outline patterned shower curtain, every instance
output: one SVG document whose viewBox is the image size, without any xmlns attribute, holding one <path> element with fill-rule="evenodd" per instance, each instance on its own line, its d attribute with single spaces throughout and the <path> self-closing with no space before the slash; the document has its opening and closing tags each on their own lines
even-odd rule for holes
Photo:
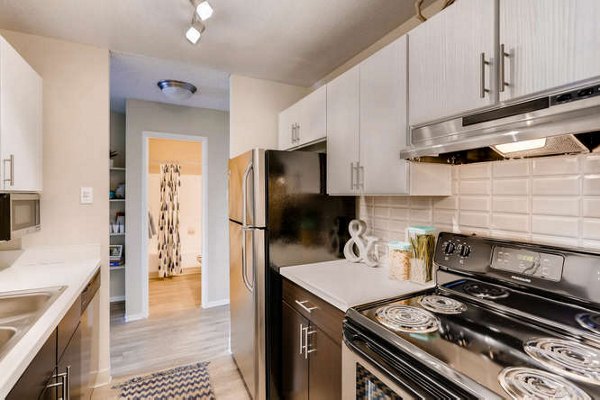
<svg viewBox="0 0 600 400">
<path fill-rule="evenodd" d="M 181 255 L 181 248 L 179 228 L 179 187 L 181 186 L 180 177 L 181 165 L 173 163 L 161 164 L 160 203 L 160 210 L 158 240 L 158 276 L 162 278 L 182 274 Z"/>
</svg>

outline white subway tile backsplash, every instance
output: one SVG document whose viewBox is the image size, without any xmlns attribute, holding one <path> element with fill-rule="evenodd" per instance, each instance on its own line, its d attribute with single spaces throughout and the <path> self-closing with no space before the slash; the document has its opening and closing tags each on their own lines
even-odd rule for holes
<svg viewBox="0 0 600 400">
<path fill-rule="evenodd" d="M 499 180 L 495 180 L 493 183 L 493 195 L 525 195 L 529 194 L 529 179 L 503 179 Z"/>
<path fill-rule="evenodd" d="M 521 214 L 529 213 L 529 202 L 527 197 L 508 197 L 492 196 L 492 208 L 493 212 L 514 213 L 523 213 Z"/>
<path fill-rule="evenodd" d="M 459 201 L 461 210 L 480 211 L 490 211 L 490 198 L 486 196 L 487 197 L 466 196 L 462 196 Z"/>
<path fill-rule="evenodd" d="M 537 234 L 541 234 L 553 236 L 557 236 L 577 238 L 579 233 L 579 219 L 577 218 L 542 216 L 533 215 L 532 218 L 532 233 Z"/>
<path fill-rule="evenodd" d="M 536 178 L 533 182 L 533 195 L 567 195 L 576 196 L 580 194 L 580 180 L 579 176 L 567 176 L 569 177 L 553 178 Z"/>
<path fill-rule="evenodd" d="M 522 214 L 494 214 L 492 218 L 492 228 L 494 229 L 503 230 L 526 233 L 530 231 L 529 226 L 529 216 Z"/>
<path fill-rule="evenodd" d="M 580 212 L 580 199 L 577 197 L 534 197 L 532 200 L 532 210 L 533 214 L 567 216 L 579 216 Z"/>
<path fill-rule="evenodd" d="M 600 240 L 600 219 L 584 219 L 583 224 L 583 239 L 589 239 Z"/>
<path fill-rule="evenodd" d="M 459 224 L 471 227 L 489 228 L 489 214 L 480 212 L 471 212 L 461 211 L 459 214 Z"/>
<path fill-rule="evenodd" d="M 600 218 L 600 197 L 596 198 L 584 198 L 583 201 L 583 216 L 586 217 L 595 217 Z"/>
<path fill-rule="evenodd" d="M 404 239 L 405 228 L 410 225 L 423 224 L 432 224 L 441 230 L 451 231 L 518 240 L 530 240 L 561 245 L 581 246 L 600 249 L 600 154 L 554 157 L 526 160 L 512 160 L 452 167 L 453 196 L 442 198 L 417 197 L 367 197 L 360 199 L 358 208 L 360 217 L 367 221 L 373 234 L 386 239 Z"/>
<path fill-rule="evenodd" d="M 584 177 L 583 186 L 583 194 L 586 195 L 600 195 L 600 175 L 589 175 L 591 176 L 586 176 Z"/>
<path fill-rule="evenodd" d="M 485 178 L 489 178 L 491 175 L 491 163 L 473 163 L 475 164 L 470 164 L 459 167 L 459 178 L 462 179 Z"/>
<path fill-rule="evenodd" d="M 459 186 L 458 190 L 461 195 L 485 195 L 490 194 L 490 180 L 470 180 L 464 181 L 460 180 L 458 184 Z"/>
<path fill-rule="evenodd" d="M 532 175 L 560 175 L 575 174 L 579 172 L 579 157 L 573 156 L 562 158 L 561 162 L 557 162 L 555 157 L 532 159 Z"/>
<path fill-rule="evenodd" d="M 493 174 L 494 178 L 505 177 L 521 177 L 529 175 L 530 164 L 530 160 L 511 160 L 509 161 L 500 161 L 491 163 L 493 168 Z"/>
<path fill-rule="evenodd" d="M 600 174 L 600 155 L 596 154 L 595 155 L 591 155 L 584 158 L 583 159 L 583 172 L 587 174 Z"/>
<path fill-rule="evenodd" d="M 456 196 L 451 196 L 447 197 L 441 198 L 436 198 L 433 203 L 434 209 L 449 209 L 454 210 L 458 209 L 458 197 Z"/>
</svg>

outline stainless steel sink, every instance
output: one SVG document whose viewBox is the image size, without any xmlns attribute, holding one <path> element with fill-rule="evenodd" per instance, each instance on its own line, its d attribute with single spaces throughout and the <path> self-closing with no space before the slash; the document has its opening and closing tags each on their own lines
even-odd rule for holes
<svg viewBox="0 0 600 400">
<path fill-rule="evenodd" d="M 0 293 L 0 359 L 4 356 L 9 349 L 25 334 L 38 319 L 43 314 L 65 289 L 65 285 L 60 287 L 54 287 L 22 291 Z"/>
</svg>

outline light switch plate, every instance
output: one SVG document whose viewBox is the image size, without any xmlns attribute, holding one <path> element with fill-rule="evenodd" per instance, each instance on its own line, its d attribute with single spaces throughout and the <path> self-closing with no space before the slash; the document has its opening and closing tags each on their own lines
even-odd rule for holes
<svg viewBox="0 0 600 400">
<path fill-rule="evenodd" d="M 93 202 L 93 188 L 91 187 L 81 187 L 80 194 L 80 204 L 92 204 Z"/>
</svg>

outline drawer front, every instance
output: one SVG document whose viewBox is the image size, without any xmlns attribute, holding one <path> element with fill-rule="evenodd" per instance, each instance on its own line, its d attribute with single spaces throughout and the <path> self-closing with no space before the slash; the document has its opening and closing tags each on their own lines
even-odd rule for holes
<svg viewBox="0 0 600 400">
<path fill-rule="evenodd" d="M 340 310 L 331 305 L 317 296 L 309 292 L 286 279 L 283 279 L 283 300 L 294 309 L 317 326 L 338 344 L 341 344 L 342 338 L 343 321 L 345 314 Z"/>
</svg>

